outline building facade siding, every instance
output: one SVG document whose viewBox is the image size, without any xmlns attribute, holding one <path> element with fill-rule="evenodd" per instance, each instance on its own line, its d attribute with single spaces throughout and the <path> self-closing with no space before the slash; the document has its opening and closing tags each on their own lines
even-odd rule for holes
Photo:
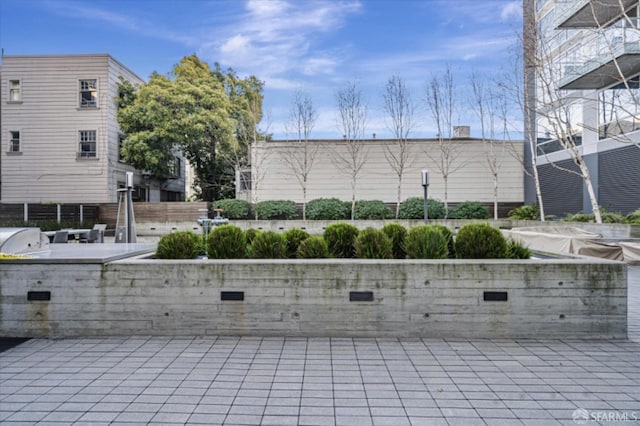
<svg viewBox="0 0 640 426">
<path fill-rule="evenodd" d="M 243 195 L 254 202 L 258 201 L 282 199 L 303 203 L 303 192 L 296 175 L 286 161 L 287 152 L 295 148 L 299 143 L 280 141 L 260 142 L 254 147 L 252 154 L 252 193 Z M 456 140 L 452 143 L 457 153 L 448 180 L 448 202 L 478 201 L 489 203 L 493 202 L 493 179 L 486 160 L 487 150 L 481 140 L 475 139 Z M 336 155 L 345 150 L 345 142 L 338 140 L 309 141 L 319 149 L 308 178 L 307 200 L 335 197 L 347 201 L 352 198 L 351 179 L 348 173 L 339 167 Z M 366 160 L 357 178 L 356 200 L 381 200 L 387 203 L 395 203 L 397 199 L 398 176 L 385 157 L 385 145 L 393 148 L 393 141 L 376 139 L 363 141 L 367 153 Z M 401 196 L 402 201 L 410 197 L 422 197 L 421 170 L 428 169 L 430 178 L 427 197 L 441 200 L 445 198 L 444 180 L 434 161 L 439 158 L 438 140 L 433 139 L 415 139 L 408 142 L 409 163 L 404 171 Z M 500 165 L 498 176 L 498 202 L 522 203 L 523 199 L 522 141 L 498 141 Z"/>
<path fill-rule="evenodd" d="M 3 56 L 0 70 L 1 90 L 1 130 L 0 171 L 1 175 L 0 200 L 7 203 L 98 203 L 118 201 L 117 189 L 124 184 L 126 171 L 134 172 L 134 184 L 138 187 L 151 186 L 145 180 L 142 173 L 118 160 L 120 130 L 116 119 L 117 109 L 118 84 L 122 78 L 138 85 L 145 82 L 108 54 L 86 55 L 65 55 Z M 81 106 L 80 84 L 81 80 L 95 80 L 97 88 L 96 106 Z M 80 156 L 80 135 L 82 131 L 95 132 L 95 156 Z M 20 81 L 22 98 L 19 102 L 11 102 L 9 95 L 10 81 Z M 20 152 L 10 152 L 10 131 L 20 131 Z M 180 192 L 184 193 L 184 180 L 173 183 Z"/>
</svg>

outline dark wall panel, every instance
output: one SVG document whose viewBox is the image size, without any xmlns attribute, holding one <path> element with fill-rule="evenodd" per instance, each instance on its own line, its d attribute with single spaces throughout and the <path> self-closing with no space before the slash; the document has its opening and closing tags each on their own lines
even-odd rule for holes
<svg viewBox="0 0 640 426">
<path fill-rule="evenodd" d="M 640 208 L 640 148 L 634 145 L 601 153 L 599 156 L 599 204 L 609 211 L 619 212 L 625 214 L 632 212 Z"/>
<path fill-rule="evenodd" d="M 538 170 L 544 205 L 545 215 L 550 215 L 563 216 L 569 213 L 576 213 L 583 211 L 583 184 L 580 176 L 559 169 L 558 167 L 566 169 L 570 170 L 577 171 L 578 167 L 574 164 L 572 160 L 564 160 L 556 163 L 557 168 L 550 164 L 547 164 L 538 166 Z"/>
</svg>

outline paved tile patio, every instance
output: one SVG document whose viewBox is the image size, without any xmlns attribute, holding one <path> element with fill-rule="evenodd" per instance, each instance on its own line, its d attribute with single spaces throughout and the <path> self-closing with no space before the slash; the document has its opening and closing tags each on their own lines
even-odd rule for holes
<svg viewBox="0 0 640 426">
<path fill-rule="evenodd" d="M 48 340 L 36 338 L 0 354 L 0 423 L 4 425 L 24 424 L 114 424 L 300 425 L 528 425 L 581 424 L 573 421 L 574 413 L 600 419 L 585 424 L 633 424 L 621 420 L 640 416 L 640 267 L 630 268 L 629 308 L 629 341 L 543 340 L 401 339 L 206 337 L 139 337 Z M 604 417 L 617 417 L 618 421 L 604 421 Z"/>
</svg>

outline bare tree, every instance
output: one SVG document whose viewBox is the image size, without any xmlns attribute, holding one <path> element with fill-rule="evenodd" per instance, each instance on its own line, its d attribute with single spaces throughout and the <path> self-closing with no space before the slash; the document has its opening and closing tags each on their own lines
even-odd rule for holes
<svg viewBox="0 0 640 426">
<path fill-rule="evenodd" d="M 290 121 L 285 127 L 285 131 L 289 136 L 290 132 L 295 137 L 290 142 L 284 153 L 284 160 L 300 185 L 303 195 L 303 220 L 306 220 L 306 208 L 307 198 L 308 178 L 313 166 L 318 150 L 318 145 L 309 142 L 309 137 L 317 119 L 318 115 L 311 98 L 309 94 L 299 89 L 295 95 L 290 108 Z"/>
<path fill-rule="evenodd" d="M 577 167 L 578 171 L 571 170 L 567 168 L 561 167 L 554 162 L 549 163 L 554 167 L 569 173 L 576 174 L 582 178 L 589 198 L 594 216 L 597 223 L 602 223 L 599 205 L 592 182 L 590 171 L 581 152 L 582 137 L 573 107 L 573 99 L 559 88 L 562 69 L 553 59 L 549 42 L 539 32 L 534 19 L 525 17 L 525 33 L 529 34 L 529 38 L 523 42 L 524 55 L 527 59 L 531 72 L 535 73 L 536 91 L 536 102 L 535 106 L 537 119 L 535 128 L 542 128 L 549 137 L 550 141 L 559 145 Z"/>
<path fill-rule="evenodd" d="M 396 218 L 397 220 L 402 197 L 402 184 L 403 178 L 406 168 L 410 166 L 412 162 L 409 148 L 408 137 L 414 126 L 414 113 L 415 109 L 410 92 L 407 88 L 403 79 L 397 76 L 393 76 L 388 79 L 383 96 L 383 106 L 384 110 L 387 115 L 387 126 L 394 136 L 393 142 L 384 144 L 384 153 L 386 159 L 398 178 L 396 208 Z"/>
<path fill-rule="evenodd" d="M 474 106 L 474 111 L 477 115 L 480 122 L 481 132 L 481 139 L 487 165 L 492 177 L 493 184 L 494 212 L 494 219 L 498 220 L 498 204 L 499 172 L 503 162 L 506 146 L 504 139 L 497 141 L 496 134 L 496 127 L 500 125 L 500 114 L 506 109 L 505 105 L 506 101 L 505 97 L 494 88 L 490 87 L 486 87 L 486 83 L 476 72 L 472 72 L 471 77 L 471 83 L 473 96 L 472 103 Z"/>
<path fill-rule="evenodd" d="M 528 59 L 523 56 L 522 39 L 514 51 L 512 57 L 511 69 L 499 76 L 496 82 L 497 87 L 505 94 L 504 99 L 508 101 L 500 106 L 504 138 L 512 139 L 511 132 L 520 133 L 523 125 L 526 132 L 523 136 L 530 142 L 525 145 L 526 152 L 516 151 L 512 145 L 508 145 L 508 153 L 520 162 L 523 172 L 533 180 L 538 210 L 540 215 L 539 220 L 545 222 L 544 202 L 541 189 L 537 166 L 535 123 L 535 108 L 530 87 L 534 86 L 533 74 L 530 67 L 526 66 Z M 522 118 L 523 123 L 513 117 L 513 111 L 518 111 Z"/>
<path fill-rule="evenodd" d="M 434 155 L 428 149 L 425 153 L 433 163 L 436 169 L 443 179 L 444 185 L 444 193 L 445 219 L 448 212 L 448 180 L 451 175 L 465 165 L 459 160 L 461 152 L 461 147 L 454 143 L 452 136 L 453 120 L 457 101 L 454 86 L 454 77 L 448 65 L 444 73 L 439 77 L 434 75 L 426 86 L 426 101 L 429 113 L 437 129 L 437 134 L 438 154 Z"/>
<path fill-rule="evenodd" d="M 640 76 L 628 77 L 623 71 L 624 67 L 616 53 L 622 45 L 629 42 L 638 43 L 638 16 L 633 17 L 629 16 L 629 10 L 633 10 L 636 15 L 640 12 L 640 3 L 635 8 L 627 9 L 624 2 L 620 0 L 615 4 L 609 6 L 618 7 L 622 18 L 614 25 L 608 28 L 606 19 L 601 19 L 597 12 L 599 4 L 594 0 L 590 0 L 589 5 L 596 27 L 591 36 L 597 41 L 596 52 L 612 62 L 614 70 L 613 75 L 617 83 L 599 93 L 599 113 L 602 121 L 595 129 L 598 133 L 599 138 L 611 138 L 618 142 L 633 144 L 640 149 L 640 138 L 630 138 L 628 134 L 640 129 Z"/>
<path fill-rule="evenodd" d="M 269 143 L 268 141 L 258 141 L 254 139 L 254 141 L 250 146 L 251 156 L 250 154 L 251 176 L 251 198 L 251 204 L 255 205 L 259 200 L 259 195 L 260 187 L 266 175 L 267 169 L 265 164 L 271 155 L 272 151 L 265 145 Z M 267 135 L 267 139 L 269 139 L 269 131 L 271 124 L 271 112 L 267 110 L 266 123 L 266 128 L 263 134 Z M 258 214 L 254 211 L 254 219 L 258 220 Z"/>
<path fill-rule="evenodd" d="M 356 193 L 358 176 L 367 159 L 368 149 L 363 139 L 365 130 L 367 109 L 363 99 L 362 93 L 356 83 L 351 82 L 335 93 L 337 105 L 337 126 L 344 139 L 344 144 L 336 148 L 332 154 L 339 170 L 349 178 L 352 192 L 351 207 L 351 219 L 353 220 L 355 216 Z"/>
</svg>

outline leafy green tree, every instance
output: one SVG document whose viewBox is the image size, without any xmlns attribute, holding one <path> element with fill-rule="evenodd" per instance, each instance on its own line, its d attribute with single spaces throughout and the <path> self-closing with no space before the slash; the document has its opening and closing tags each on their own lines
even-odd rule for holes
<svg viewBox="0 0 640 426">
<path fill-rule="evenodd" d="M 253 133 L 252 139 L 256 139 L 255 128 L 261 118 L 262 84 L 254 77 L 240 80 L 232 70 L 222 72 L 217 65 L 214 71 L 194 54 L 183 58 L 173 69 L 169 77 L 156 73 L 152 74 L 148 83 L 136 89 L 129 83 L 120 83 L 118 119 L 121 128 L 127 135 L 122 148 L 123 160 L 137 168 L 149 171 L 154 177 L 161 178 L 169 176 L 176 149 L 181 150 L 195 170 L 195 186 L 200 187 L 202 199 L 209 201 L 233 196 L 234 189 L 235 167 L 246 163 L 248 134 Z M 246 148 L 240 148 L 240 139 Z"/>
</svg>

